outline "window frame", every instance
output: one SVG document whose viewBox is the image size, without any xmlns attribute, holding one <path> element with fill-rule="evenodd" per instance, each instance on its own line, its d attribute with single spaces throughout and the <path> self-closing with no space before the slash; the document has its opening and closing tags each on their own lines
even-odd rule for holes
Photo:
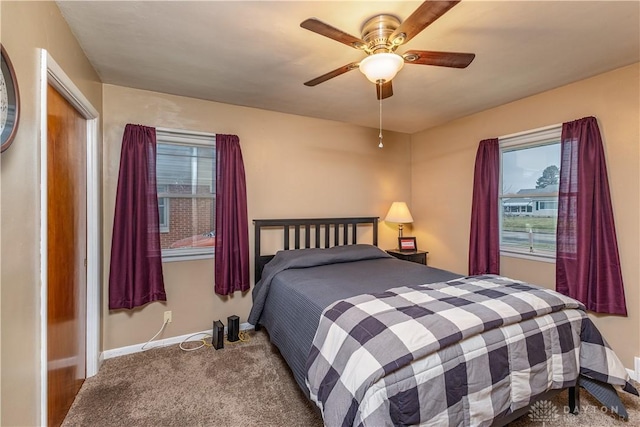
<svg viewBox="0 0 640 427">
<path fill-rule="evenodd" d="M 191 147 L 216 148 L 216 133 L 211 133 L 178 129 L 156 128 L 156 145 L 165 144 L 186 146 Z M 205 259 L 212 259 L 215 255 L 215 247 L 200 247 L 197 248 L 162 249 L 162 263 L 169 262 L 187 261 Z M 170 205 L 169 197 L 163 197 L 163 193 L 159 193 L 158 198 L 164 198 L 166 208 Z M 165 209 L 168 222 L 170 222 L 170 214 L 168 209 Z M 214 193 L 211 198 L 214 202 L 214 210 L 215 208 L 215 188 Z M 196 198 L 210 198 L 200 196 Z M 167 224 L 167 232 L 169 229 L 169 224 Z M 213 172 L 215 177 L 216 171 Z M 191 198 L 194 196 L 186 196 Z"/>
<path fill-rule="evenodd" d="M 170 204 L 169 197 L 158 197 L 158 206 L 160 209 L 160 204 L 162 200 L 163 206 L 163 215 L 159 215 L 159 225 L 160 233 L 169 233 L 170 229 L 170 214 L 169 216 L 170 208 Z"/>
<path fill-rule="evenodd" d="M 523 194 L 503 193 L 503 154 L 507 152 L 557 144 L 561 143 L 562 124 L 554 125 L 522 132 L 515 134 L 499 137 L 499 177 L 498 200 L 499 238 L 500 256 L 504 256 L 529 259 L 539 261 L 550 262 L 555 263 L 556 256 L 556 252 L 540 250 L 533 252 L 529 250 L 518 249 L 513 247 L 503 246 L 503 199 L 529 199 L 532 203 L 538 201 L 543 198 L 555 197 L 555 203 L 558 204 L 558 192 L 551 192 L 543 195 L 535 194 Z M 560 169 L 561 159 L 558 159 L 558 166 Z"/>
</svg>

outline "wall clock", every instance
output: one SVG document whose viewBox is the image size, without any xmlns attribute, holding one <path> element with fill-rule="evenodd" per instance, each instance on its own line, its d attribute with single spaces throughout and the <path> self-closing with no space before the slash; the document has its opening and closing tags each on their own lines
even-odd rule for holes
<svg viewBox="0 0 640 427">
<path fill-rule="evenodd" d="M 1 55 L 0 90 L 0 129 L 1 141 L 0 152 L 4 152 L 11 144 L 15 136 L 17 130 L 19 118 L 19 94 L 17 82 L 13 67 L 5 50 L 4 46 L 0 45 Z"/>
</svg>

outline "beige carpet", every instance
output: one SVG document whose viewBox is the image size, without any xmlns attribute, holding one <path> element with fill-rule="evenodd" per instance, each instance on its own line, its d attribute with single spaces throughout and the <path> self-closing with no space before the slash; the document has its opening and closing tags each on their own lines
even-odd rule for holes
<svg viewBox="0 0 640 427">
<path fill-rule="evenodd" d="M 322 426 L 322 421 L 318 411 L 304 396 L 275 347 L 271 346 L 265 332 L 252 333 L 250 342 L 226 344 L 223 350 L 215 350 L 210 347 L 191 352 L 183 352 L 177 345 L 107 360 L 97 375 L 86 380 L 62 426 L 223 426 Z M 544 426 L 640 426 L 640 399 L 624 394 L 622 398 L 631 416 L 631 422 L 624 422 L 600 411 L 596 401 L 581 392 L 583 410 L 579 416 L 564 414 L 562 409 L 566 402 L 566 395 L 562 394 L 553 401 L 553 411 L 547 411 Z M 510 426 L 542 426 L 543 422 L 524 416 Z"/>
</svg>

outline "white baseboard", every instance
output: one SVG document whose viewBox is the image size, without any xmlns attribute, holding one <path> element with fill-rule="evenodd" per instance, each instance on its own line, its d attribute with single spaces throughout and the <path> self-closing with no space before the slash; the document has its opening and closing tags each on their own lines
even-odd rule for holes
<svg viewBox="0 0 640 427">
<path fill-rule="evenodd" d="M 203 331 L 167 338 L 150 342 L 144 350 L 141 348 L 147 343 L 143 343 L 107 350 L 102 353 L 102 355 L 104 360 L 125 355 L 132 354 L 155 348 L 164 347 L 181 343 L 182 342 L 191 337 L 195 338 L 199 335 L 206 335 L 211 336 L 212 329 Z M 242 323 L 240 326 L 240 330 L 247 330 L 254 329 L 254 325 L 247 323 Z M 227 328 L 225 326 L 225 334 Z"/>
<path fill-rule="evenodd" d="M 626 370 L 629 372 L 629 376 L 633 379 L 638 382 L 640 382 L 640 357 L 635 357 L 634 360 L 634 370 L 628 369 Z"/>
</svg>

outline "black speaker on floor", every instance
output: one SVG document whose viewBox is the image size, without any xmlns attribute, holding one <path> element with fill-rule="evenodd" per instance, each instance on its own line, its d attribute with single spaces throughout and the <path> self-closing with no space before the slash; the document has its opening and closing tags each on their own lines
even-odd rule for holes
<svg viewBox="0 0 640 427">
<path fill-rule="evenodd" d="M 224 348 L 224 327 L 223 323 L 219 320 L 213 322 L 212 341 L 212 345 L 216 350 Z"/>
<path fill-rule="evenodd" d="M 227 332 L 227 338 L 229 342 L 234 342 L 239 340 L 239 317 L 235 315 L 228 317 Z"/>
</svg>

